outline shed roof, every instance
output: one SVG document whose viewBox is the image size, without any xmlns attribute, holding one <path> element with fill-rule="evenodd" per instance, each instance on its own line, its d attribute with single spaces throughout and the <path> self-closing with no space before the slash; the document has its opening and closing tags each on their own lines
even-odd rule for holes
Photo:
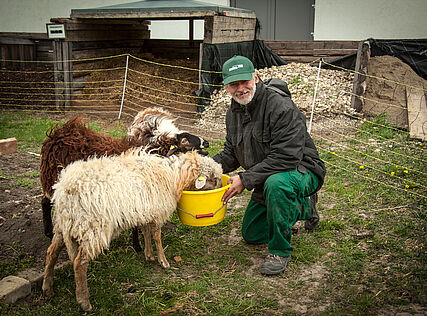
<svg viewBox="0 0 427 316">
<path fill-rule="evenodd" d="M 206 16 L 219 15 L 234 16 L 252 18 L 256 17 L 254 11 L 245 9 L 214 5 L 200 1 L 188 0 L 144 0 L 133 2 L 120 4 L 95 8 L 83 9 L 71 9 L 71 18 L 132 18 L 155 19 L 188 18 L 202 18 Z"/>
</svg>

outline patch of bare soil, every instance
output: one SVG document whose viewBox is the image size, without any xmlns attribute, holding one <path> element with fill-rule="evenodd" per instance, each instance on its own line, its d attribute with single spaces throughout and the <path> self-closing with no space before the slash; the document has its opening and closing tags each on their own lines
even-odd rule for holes
<svg viewBox="0 0 427 316">
<path fill-rule="evenodd" d="M 398 127 L 408 129 L 411 122 L 408 121 L 408 115 L 407 111 L 411 110 L 408 99 L 409 93 L 417 91 L 427 95 L 427 80 L 425 80 L 414 72 L 409 65 L 395 57 L 389 56 L 378 56 L 369 59 L 367 66 L 367 71 L 370 76 L 366 80 L 366 90 L 364 94 L 363 105 L 363 112 L 370 113 L 376 115 L 380 114 L 384 112 L 388 114 L 388 121 L 392 124 Z"/>
<path fill-rule="evenodd" d="M 0 155 L 0 162 L 0 262 L 12 265 L 21 265 L 24 261 L 31 262 L 31 258 L 35 261 L 33 267 L 37 270 L 42 271 L 44 267 L 44 262 L 47 249 L 50 243 L 50 239 L 43 234 L 42 214 L 40 202 L 41 200 L 41 189 L 37 174 L 39 170 L 39 158 L 33 154 L 25 152 L 17 152 L 19 153 Z M 7 274 L 5 270 L 0 270 L 0 278 L 4 278 Z M 65 252 L 59 260 L 61 262 L 67 260 Z M 1 267 L 6 266 L 2 264 Z"/>
</svg>

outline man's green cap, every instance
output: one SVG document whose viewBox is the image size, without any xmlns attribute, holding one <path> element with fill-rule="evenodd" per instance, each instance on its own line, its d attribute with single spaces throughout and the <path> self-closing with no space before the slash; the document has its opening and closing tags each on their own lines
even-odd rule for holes
<svg viewBox="0 0 427 316">
<path fill-rule="evenodd" d="M 252 75 L 255 71 L 253 64 L 248 58 L 241 56 L 234 56 L 228 60 L 224 63 L 222 69 L 222 73 L 224 81 L 224 86 L 232 82 L 243 80 L 252 80 Z"/>
</svg>

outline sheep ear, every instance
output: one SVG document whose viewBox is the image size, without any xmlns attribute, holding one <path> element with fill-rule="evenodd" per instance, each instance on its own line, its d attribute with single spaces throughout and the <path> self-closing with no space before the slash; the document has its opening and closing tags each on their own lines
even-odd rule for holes
<svg viewBox="0 0 427 316">
<path fill-rule="evenodd" d="M 178 149 L 178 147 L 174 145 L 171 145 L 169 150 L 166 156 L 168 157 L 176 153 Z"/>
<path fill-rule="evenodd" d="M 204 176 L 200 176 L 196 179 L 195 184 L 195 188 L 198 189 L 202 189 L 206 184 L 206 178 Z"/>
</svg>

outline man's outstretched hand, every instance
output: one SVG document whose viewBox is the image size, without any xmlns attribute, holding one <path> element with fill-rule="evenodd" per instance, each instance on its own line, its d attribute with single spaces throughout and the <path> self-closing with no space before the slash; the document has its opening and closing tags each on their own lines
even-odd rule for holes
<svg viewBox="0 0 427 316">
<path fill-rule="evenodd" d="M 227 181 L 227 185 L 231 183 L 231 185 L 227 191 L 224 194 L 222 198 L 222 200 L 224 204 L 228 202 L 229 199 L 233 197 L 233 196 L 242 192 L 243 192 L 244 188 L 243 184 L 239 176 L 240 175 L 237 175 L 232 177 Z"/>
</svg>

